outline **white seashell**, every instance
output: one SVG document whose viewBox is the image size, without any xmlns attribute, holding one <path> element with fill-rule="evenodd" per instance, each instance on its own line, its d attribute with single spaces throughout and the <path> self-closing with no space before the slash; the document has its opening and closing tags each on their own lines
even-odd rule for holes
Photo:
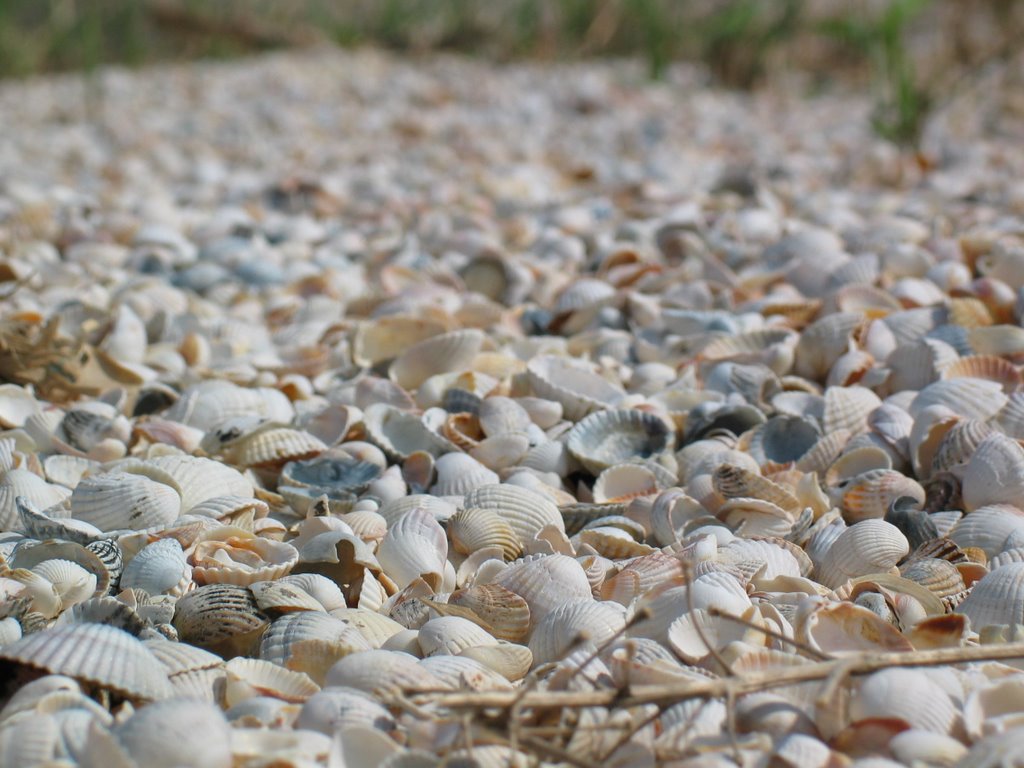
<svg viewBox="0 0 1024 768">
<path fill-rule="evenodd" d="M 545 556 L 535 556 L 512 563 L 491 581 L 521 596 L 530 607 L 531 626 L 535 627 L 544 617 L 558 606 L 573 599 L 592 600 L 590 585 L 585 572 L 580 564 L 573 558 L 560 554 Z"/>
<path fill-rule="evenodd" d="M 642 411 L 622 409 L 595 413 L 583 419 L 568 433 L 567 444 L 569 451 L 595 476 L 612 465 L 623 463 L 634 458 L 656 458 L 659 454 L 672 450 L 675 437 L 671 429 L 658 417 Z"/>
<path fill-rule="evenodd" d="M 971 626 L 974 631 L 979 631 L 986 626 L 996 624 L 1017 624 L 1024 623 L 1024 563 L 1013 562 L 1002 566 L 988 573 L 975 584 L 966 599 L 956 608 L 956 612 L 966 615 L 971 621 Z"/>
<path fill-rule="evenodd" d="M 1006 549 L 1012 540 L 1019 539 L 1024 540 L 1024 512 L 1011 504 L 993 504 L 980 507 L 958 520 L 949 533 L 949 537 L 960 547 L 975 547 L 983 550 L 988 557 L 992 558 Z"/>
<path fill-rule="evenodd" d="M 406 349 L 396 359 L 389 368 L 389 376 L 396 384 L 409 391 L 414 390 L 430 377 L 437 374 L 461 370 L 467 368 L 481 348 L 484 338 L 483 333 L 476 329 L 467 329 L 441 334 L 421 341 Z"/>
<path fill-rule="evenodd" d="M 923 410 L 930 407 L 940 405 L 951 409 L 960 416 L 984 421 L 999 412 L 1006 404 L 1008 400 L 999 383 L 978 378 L 960 377 L 935 382 L 922 389 L 911 403 L 908 411 L 915 420 Z"/>
<path fill-rule="evenodd" d="M 626 612 L 624 607 L 614 602 L 597 602 L 590 599 L 573 602 L 567 602 L 551 611 L 535 625 L 530 637 L 529 646 L 535 665 L 561 661 L 575 647 L 601 648 L 626 627 Z"/>
<path fill-rule="evenodd" d="M 822 426 L 826 434 L 847 429 L 853 436 L 866 430 L 870 413 L 882 404 L 880 399 L 869 389 L 862 386 L 840 387 L 832 386 L 825 390 L 825 408 Z"/>
<path fill-rule="evenodd" d="M 60 486 L 49 484 L 37 475 L 26 469 L 17 468 L 6 472 L 0 480 L 0 529 L 7 531 L 19 528 L 19 517 L 16 499 L 23 496 L 33 508 L 45 509 L 59 503 L 70 495 L 67 489 Z"/>
<path fill-rule="evenodd" d="M 140 550 L 125 566 L 120 583 L 122 589 L 139 588 L 152 595 L 168 594 L 177 597 L 183 594 L 192 586 L 192 568 L 188 563 L 180 543 L 172 537 L 158 540 Z"/>
<path fill-rule="evenodd" d="M 625 392 L 593 371 L 591 367 L 580 361 L 555 355 L 541 355 L 531 359 L 527 366 L 527 374 L 532 391 L 536 397 L 561 403 L 566 420 L 578 421 L 591 412 L 613 406 L 625 397 Z"/>
<path fill-rule="evenodd" d="M 481 441 L 469 451 L 470 455 L 486 467 L 498 471 L 514 466 L 520 463 L 530 450 L 530 439 L 526 433 L 506 433 L 494 436 Z"/>
<path fill-rule="evenodd" d="M 463 500 L 463 509 L 476 508 L 497 511 L 523 544 L 532 540 L 545 526 L 553 526 L 558 531 L 564 533 L 565 527 L 563 518 L 557 506 L 547 498 L 539 493 L 530 489 L 508 484 L 500 484 L 481 487 L 467 493 Z"/>
<path fill-rule="evenodd" d="M 456 446 L 426 427 L 421 419 L 412 414 L 383 403 L 379 403 L 368 406 L 364 413 L 364 423 L 368 437 L 393 460 L 403 461 L 411 454 L 417 451 L 424 451 L 436 456 L 455 450 Z"/>
<path fill-rule="evenodd" d="M 342 659 L 332 666 L 325 679 L 326 688 L 342 686 L 370 693 L 395 689 L 415 690 L 445 689 L 444 683 L 426 668 L 420 665 L 415 657 L 401 652 L 378 650 L 370 650 L 352 654 Z"/>
<path fill-rule="evenodd" d="M 177 699 L 152 704 L 137 711 L 125 721 L 113 729 L 112 736 L 137 765 L 153 766 L 153 768 L 174 768 L 180 765 L 189 765 L 198 768 L 228 768 L 232 765 L 231 740 L 231 727 L 219 709 L 214 704 Z"/>
<path fill-rule="evenodd" d="M 390 524 L 389 528 L 378 549 L 377 558 L 384 570 L 400 589 L 404 588 L 416 578 L 422 578 L 438 590 L 444 577 L 448 547 L 445 532 L 428 511 L 414 508 Z"/>
<path fill-rule="evenodd" d="M 994 433 L 981 441 L 963 472 L 962 493 L 966 510 L 970 512 L 986 505 L 1003 503 L 1012 504 L 1019 500 L 1024 489 L 1024 449 L 1014 440 L 1000 433 Z"/>
<path fill-rule="evenodd" d="M 855 721 L 882 718 L 893 718 L 907 722 L 911 727 L 942 735 L 950 735 L 959 716 L 957 707 L 943 688 L 936 684 L 924 670 L 892 668 L 876 672 L 864 679 L 850 701 L 850 716 Z"/>
<path fill-rule="evenodd" d="M 909 551 L 909 543 L 903 533 L 894 526 L 879 519 L 868 519 L 857 523 L 843 530 L 828 549 L 823 561 L 816 571 L 821 582 L 831 588 L 836 588 L 851 578 L 871 573 L 890 571 Z"/>
<path fill-rule="evenodd" d="M 421 660 L 420 665 L 438 678 L 448 687 L 455 689 L 466 689 L 478 691 L 512 690 L 512 685 L 504 676 L 473 658 L 459 655 L 435 655 Z"/>
<path fill-rule="evenodd" d="M 161 482 L 167 480 L 181 494 L 181 512 L 186 515 L 195 506 L 213 498 L 226 495 L 253 497 L 253 487 L 251 482 L 235 469 L 210 459 L 181 455 L 156 456 L 143 463 L 126 467 L 125 471 L 146 475 Z"/>
<path fill-rule="evenodd" d="M 225 526 L 202 535 L 192 548 L 190 559 L 193 566 L 193 577 L 198 584 L 227 583 L 247 585 L 255 582 L 276 579 L 287 574 L 299 560 L 299 551 L 290 544 L 259 537 L 237 528 Z"/>
<path fill-rule="evenodd" d="M 397 724 L 391 713 L 367 694 L 352 689 L 336 687 L 323 690 L 313 695 L 306 700 L 295 722 L 295 727 L 307 730 L 314 730 L 329 736 L 355 726 L 364 726 L 387 732 L 397 729 Z"/>
<path fill-rule="evenodd" d="M 291 703 L 301 703 L 321 689 L 306 673 L 287 669 L 265 660 L 238 657 L 226 662 L 225 669 L 227 674 L 223 690 L 222 702 L 228 709 L 245 700 L 264 695 L 273 697 Z"/>
<path fill-rule="evenodd" d="M 438 496 L 461 496 L 479 487 L 487 485 L 497 485 L 500 481 L 499 476 L 468 454 L 460 453 L 448 453 L 438 458 L 435 464 L 437 479 L 429 492 Z"/>
<path fill-rule="evenodd" d="M 21 664 L 55 674 L 63 675 L 143 701 L 170 697 L 172 691 L 163 667 L 141 642 L 124 631 L 99 624 L 71 624 L 63 627 L 47 629 L 28 635 L 0 649 L 0 659 Z"/>
<path fill-rule="evenodd" d="M 44 578 L 53 585 L 60 600 L 61 608 L 65 610 L 93 596 L 97 586 L 97 577 L 81 565 L 70 560 L 58 559 L 48 559 L 31 568 L 33 572 Z"/>
<path fill-rule="evenodd" d="M 428 621 L 420 627 L 418 640 L 422 653 L 425 657 L 442 654 L 455 655 L 467 648 L 488 645 L 497 645 L 497 640 L 476 623 L 457 616 L 442 616 Z"/>
</svg>

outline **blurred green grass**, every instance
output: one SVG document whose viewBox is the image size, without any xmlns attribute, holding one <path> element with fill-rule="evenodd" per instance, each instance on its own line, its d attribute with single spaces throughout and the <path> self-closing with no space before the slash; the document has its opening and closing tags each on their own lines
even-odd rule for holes
<svg viewBox="0 0 1024 768">
<path fill-rule="evenodd" d="M 232 57 L 266 50 L 322 44 L 369 45 L 419 54 L 434 51 L 457 51 L 501 61 L 513 59 L 557 60 L 596 56 L 639 56 L 653 78 L 662 77 L 671 63 L 682 59 L 704 66 L 716 84 L 745 90 L 771 82 L 778 73 L 802 72 L 818 88 L 840 79 L 871 87 L 876 101 L 875 127 L 879 134 L 901 143 L 914 143 L 933 98 L 953 73 L 968 71 L 1024 35 L 1024 0 L 0 0 L 0 77 L 20 77 L 55 71 L 90 71 L 103 64 L 136 66 L 156 62 Z"/>
</svg>

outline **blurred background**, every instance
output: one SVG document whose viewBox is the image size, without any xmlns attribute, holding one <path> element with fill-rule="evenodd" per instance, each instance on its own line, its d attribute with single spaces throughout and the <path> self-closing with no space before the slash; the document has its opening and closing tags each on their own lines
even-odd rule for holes
<svg viewBox="0 0 1024 768">
<path fill-rule="evenodd" d="M 599 56 L 639 56 L 652 79 L 663 77 L 672 62 L 684 61 L 698 66 L 709 82 L 726 88 L 755 89 L 794 79 L 809 91 L 849 86 L 870 88 L 875 101 L 875 127 L 882 136 L 901 142 L 913 142 L 929 109 L 989 69 L 1019 61 L 1024 44 L 1024 0 L 485 0 L 112 0 L 0 0 L 0 77 L 22 77 L 57 71 L 89 71 L 105 63 L 138 66 L 154 62 L 234 57 L 268 50 L 329 45 L 378 47 L 419 55 L 437 51 L 459 52 L 500 61 L 518 59 L 547 61 Z"/>
</svg>

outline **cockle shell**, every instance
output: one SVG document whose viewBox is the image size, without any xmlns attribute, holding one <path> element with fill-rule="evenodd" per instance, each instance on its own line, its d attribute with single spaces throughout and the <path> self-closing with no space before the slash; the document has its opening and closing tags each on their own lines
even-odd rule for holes
<svg viewBox="0 0 1024 768">
<path fill-rule="evenodd" d="M 141 530 L 165 525 L 177 518 L 181 510 L 181 497 L 175 489 L 141 475 L 119 472 L 112 472 L 85 477 L 71 493 L 71 511 L 75 518 L 91 524 L 104 531 L 110 531 L 124 529 Z"/>
<path fill-rule="evenodd" d="M 673 449 L 674 433 L 661 419 L 643 411 L 620 409 L 595 413 L 583 419 L 568 433 L 567 444 L 569 450 L 594 476 L 613 465 L 625 462 L 633 458 L 655 458 L 660 454 Z"/>
<path fill-rule="evenodd" d="M 259 611 L 255 598 L 246 587 L 232 584 L 213 584 L 199 587 L 182 597 L 175 606 L 173 623 L 182 641 L 228 657 L 244 654 L 253 647 L 269 623 L 267 617 Z"/>
<path fill-rule="evenodd" d="M 364 421 L 368 438 L 383 450 L 390 458 L 402 461 L 415 451 L 425 451 L 437 457 L 457 447 L 441 436 L 429 430 L 417 416 L 382 403 L 378 403 L 365 408 Z"/>
<path fill-rule="evenodd" d="M 972 628 L 976 631 L 993 624 L 1024 624 L 1024 563 L 1013 562 L 1002 566 L 992 571 L 975 583 L 970 593 L 955 610 L 965 615 L 970 619 Z"/>
<path fill-rule="evenodd" d="M 19 520 L 18 506 L 16 500 L 19 496 L 25 498 L 32 507 L 43 509 L 59 503 L 69 495 L 68 491 L 60 486 L 47 483 L 43 479 L 26 469 L 13 469 L 6 472 L 0 479 L 0 526 L 4 530 L 10 530 L 17 527 Z"/>
<path fill-rule="evenodd" d="M 551 526 L 564 533 L 565 525 L 559 508 L 550 500 L 538 492 L 530 489 L 504 483 L 499 485 L 484 486 L 473 490 L 465 495 L 462 505 L 464 509 L 477 508 L 498 512 L 523 544 L 532 540 L 545 526 Z"/>
<path fill-rule="evenodd" d="M 431 487 L 430 492 L 439 496 L 454 496 L 463 495 L 479 487 L 487 485 L 497 485 L 500 481 L 499 476 L 468 454 L 452 452 L 439 457 L 435 465 L 437 476 L 435 484 Z"/>
<path fill-rule="evenodd" d="M 228 768 L 232 765 L 231 744 L 231 728 L 221 711 L 214 704 L 177 700 L 158 702 L 141 709 L 113 729 L 111 736 L 137 765 L 153 766 L 153 768 L 173 768 L 178 765 L 186 764 L 202 768 Z"/>
<path fill-rule="evenodd" d="M 192 568 L 188 563 L 180 543 L 172 537 L 158 540 L 140 550 L 126 565 L 121 577 L 121 587 L 142 589 L 151 595 L 167 594 L 177 597 L 185 593 L 192 585 Z"/>
<path fill-rule="evenodd" d="M 203 535 L 192 548 L 190 558 L 193 568 L 193 576 L 198 584 L 226 583 L 247 585 L 255 582 L 275 579 L 287 574 L 298 561 L 300 553 L 290 544 L 259 537 L 230 526 L 225 526 Z"/>
<path fill-rule="evenodd" d="M 911 726 L 936 734 L 947 735 L 952 732 L 958 718 L 957 707 L 943 688 L 934 682 L 926 671 L 914 669 L 888 669 L 876 672 L 864 679 L 850 701 L 850 714 L 853 721 L 887 718 L 902 720 Z"/>
<path fill-rule="evenodd" d="M 527 366 L 527 374 L 533 394 L 537 397 L 558 402 L 562 406 L 565 418 L 578 422 L 589 413 L 613 406 L 625 396 L 624 391 L 596 373 L 589 367 L 577 360 L 553 355 L 542 355 L 532 359 Z"/>
<path fill-rule="evenodd" d="M 159 662 L 140 641 L 123 631 L 99 624 L 73 624 L 67 626 L 44 630 L 28 635 L 0 649 L 0 659 L 44 670 L 53 674 L 65 675 L 130 698 L 143 701 L 167 698 L 172 694 L 167 676 Z"/>
<path fill-rule="evenodd" d="M 492 583 L 505 588 L 519 595 L 526 601 L 530 608 L 531 626 L 535 627 L 544 617 L 558 606 L 571 599 L 592 600 L 590 585 L 582 566 L 573 558 L 559 554 L 545 556 L 533 556 L 514 562 L 496 576 Z"/>
<path fill-rule="evenodd" d="M 441 654 L 455 655 L 467 648 L 497 644 L 497 640 L 478 624 L 458 616 L 443 616 L 426 621 L 419 629 L 418 642 L 424 657 Z"/>
<path fill-rule="evenodd" d="M 448 549 L 446 534 L 430 513 L 422 509 L 412 509 L 390 524 L 387 533 L 379 545 L 377 557 L 382 567 L 401 589 L 417 578 L 422 577 L 436 589 L 440 588 L 444 576 Z"/>
<path fill-rule="evenodd" d="M 474 507 L 468 507 L 449 518 L 447 525 L 447 529 L 455 550 L 462 554 L 469 555 L 478 550 L 488 546 L 496 546 L 501 548 L 506 560 L 513 560 L 521 554 L 522 546 L 516 533 L 498 511 Z"/>
<path fill-rule="evenodd" d="M 981 441 L 963 472 L 962 493 L 966 510 L 970 512 L 986 505 L 1003 503 L 1012 504 L 1019 500 L 1024 484 L 1024 449 L 1014 440 L 1000 433 L 993 433 Z"/>
<path fill-rule="evenodd" d="M 430 377 L 437 374 L 465 369 L 480 350 L 484 339 L 483 333 L 476 329 L 466 329 L 437 335 L 419 342 L 401 352 L 389 368 L 389 375 L 396 384 L 409 391 L 414 390 Z"/>
<path fill-rule="evenodd" d="M 377 650 L 370 650 L 351 654 L 334 664 L 327 674 L 325 681 L 327 687 L 345 686 L 369 693 L 384 692 L 395 689 L 412 690 L 430 690 L 442 689 L 446 687 L 441 680 L 419 664 L 414 656 L 400 652 Z"/>
<path fill-rule="evenodd" d="M 568 602 L 554 609 L 535 625 L 530 636 L 529 646 L 536 665 L 560 661 L 568 652 L 578 646 L 596 649 L 602 647 L 626 627 L 626 610 L 616 602 L 599 602 L 591 600 L 574 602 Z"/>
<path fill-rule="evenodd" d="M 869 573 L 890 571 L 909 551 L 909 544 L 906 538 L 895 526 L 878 519 L 867 519 L 850 526 L 839 535 L 828 549 L 825 560 L 817 571 L 821 583 L 832 588 L 838 587 L 848 579 Z"/>
</svg>

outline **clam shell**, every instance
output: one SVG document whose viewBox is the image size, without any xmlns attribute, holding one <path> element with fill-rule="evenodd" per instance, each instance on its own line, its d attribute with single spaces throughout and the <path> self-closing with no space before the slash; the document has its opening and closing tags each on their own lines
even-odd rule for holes
<svg viewBox="0 0 1024 768">
<path fill-rule="evenodd" d="M 231 584 L 212 584 L 199 587 L 182 597 L 175 606 L 173 624 L 182 641 L 230 658 L 248 652 L 257 642 L 270 622 L 259 610 L 255 599 L 247 587 Z"/>
<path fill-rule="evenodd" d="M 429 491 L 436 496 L 454 496 L 463 495 L 481 486 L 496 485 L 500 482 L 499 476 L 471 456 L 461 453 L 449 453 L 437 458 L 435 466 L 437 478 L 435 483 Z"/>
<path fill-rule="evenodd" d="M 172 695 L 171 686 L 161 664 L 141 642 L 127 633 L 112 627 L 96 624 L 73 624 L 68 626 L 38 631 L 0 648 L 0 659 L 44 670 L 52 674 L 64 675 L 113 692 L 125 697 L 142 701 L 167 698 Z"/>
<path fill-rule="evenodd" d="M 128 530 L 143 530 L 167 525 L 178 517 L 182 506 L 182 500 L 177 491 L 173 488 L 140 475 L 121 472 L 110 472 L 84 478 L 73 491 L 70 498 L 72 515 L 78 520 L 94 525 L 102 531 Z"/>
<path fill-rule="evenodd" d="M 419 342 L 401 352 L 389 368 L 389 375 L 392 380 L 404 389 L 411 391 L 420 386 L 425 380 L 434 375 L 467 368 L 481 348 L 484 340 L 484 334 L 476 329 L 466 329 L 437 335 Z"/>
<path fill-rule="evenodd" d="M 946 735 L 951 733 L 959 716 L 958 708 L 943 688 L 939 685 L 923 670 L 909 669 L 887 669 L 873 673 L 862 682 L 850 701 L 850 714 L 853 721 L 890 718 L 904 721 L 912 727 L 937 734 Z"/>
<path fill-rule="evenodd" d="M 497 512 L 518 537 L 521 544 L 531 541 L 545 526 L 553 526 L 557 531 L 565 532 L 565 525 L 559 508 L 551 501 L 539 493 L 530 489 L 508 484 L 480 487 L 466 494 L 462 505 L 464 509 L 478 508 Z"/>
<path fill-rule="evenodd" d="M 456 449 L 455 445 L 427 428 L 419 418 L 407 412 L 399 410 L 387 404 L 380 403 L 367 406 L 364 415 L 364 422 L 368 438 L 383 450 L 392 460 L 403 461 L 415 452 L 422 451 L 438 456 Z"/>
<path fill-rule="evenodd" d="M 964 470 L 961 490 L 966 510 L 970 512 L 987 505 L 1004 503 L 1012 504 L 1019 500 L 1024 489 L 1024 449 L 1015 440 L 995 432 L 982 440 Z"/>
<path fill-rule="evenodd" d="M 284 423 L 289 422 L 294 415 L 294 410 L 285 394 L 275 389 L 263 388 L 244 388 L 224 380 L 211 379 L 199 383 L 186 389 L 181 396 L 164 414 L 167 419 L 180 422 L 205 432 L 230 419 L 251 415 Z"/>
<path fill-rule="evenodd" d="M 593 489 L 594 501 L 599 504 L 624 502 L 636 497 L 656 494 L 665 487 L 653 470 L 640 464 L 620 464 L 604 470 L 595 481 Z"/>
<path fill-rule="evenodd" d="M 970 619 L 972 628 L 976 631 L 993 624 L 1017 624 L 1024 623 L 1024 563 L 1013 562 L 1002 566 L 992 571 L 975 583 L 970 593 L 955 610 L 965 615 Z"/>
<path fill-rule="evenodd" d="M 909 552 L 909 544 L 905 536 L 894 526 L 882 520 L 868 519 L 852 525 L 841 533 L 828 549 L 824 560 L 816 570 L 822 584 L 832 588 L 838 587 L 848 579 L 871 573 L 888 571 Z"/>
<path fill-rule="evenodd" d="M 908 410 L 911 416 L 915 418 L 925 409 L 937 405 L 945 406 L 961 416 L 974 419 L 985 420 L 999 412 L 1006 404 L 1008 400 L 999 383 L 976 378 L 959 377 L 935 382 L 922 389 L 911 403 Z"/>
<path fill-rule="evenodd" d="M 592 474 L 597 475 L 609 467 L 636 458 L 653 458 L 673 448 L 674 433 L 660 418 L 641 411 L 631 410 L 614 410 L 592 414 L 581 421 L 568 433 L 567 444 L 569 450 Z"/>
<path fill-rule="evenodd" d="M 467 556 L 484 547 L 495 546 L 500 547 L 506 560 L 513 560 L 521 554 L 522 546 L 516 533 L 504 518 L 495 510 L 473 507 L 467 507 L 450 518 L 447 523 L 447 529 L 455 551 Z"/>
<path fill-rule="evenodd" d="M 146 546 L 127 563 L 121 577 L 121 588 L 139 588 L 151 595 L 166 594 L 177 597 L 185 593 L 192 586 L 192 568 L 188 563 L 180 543 L 172 538 L 158 540 Z"/>
<path fill-rule="evenodd" d="M 493 583 L 521 596 L 529 604 L 532 628 L 536 626 L 547 614 L 570 599 L 592 600 L 590 585 L 585 572 L 581 565 L 571 557 L 559 554 L 544 556 L 536 556 L 524 559 L 511 564 L 497 575 Z"/>
<path fill-rule="evenodd" d="M 580 361 L 553 355 L 540 355 L 531 359 L 527 366 L 527 375 L 532 392 L 536 397 L 561 403 L 565 418 L 575 422 L 581 420 L 589 413 L 611 407 L 626 396 L 623 390 L 605 379 Z"/>
<path fill-rule="evenodd" d="M 591 600 L 566 603 L 554 609 L 535 625 L 530 636 L 529 647 L 536 665 L 561 661 L 569 651 L 578 645 L 584 645 L 589 648 L 600 648 L 626 628 L 626 612 L 624 607 L 614 602 L 598 602 Z"/>
</svg>

